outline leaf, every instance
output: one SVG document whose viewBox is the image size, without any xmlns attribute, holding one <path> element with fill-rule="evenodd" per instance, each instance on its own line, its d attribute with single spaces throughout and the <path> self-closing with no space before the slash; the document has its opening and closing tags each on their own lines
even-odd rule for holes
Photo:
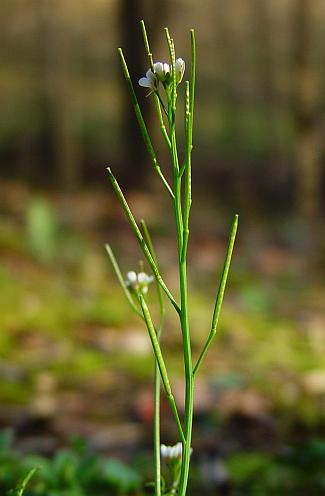
<svg viewBox="0 0 325 496">
<path fill-rule="evenodd" d="M 23 495 L 28 483 L 36 471 L 38 469 L 35 467 L 36 468 L 32 468 L 27 474 L 23 480 L 22 483 L 17 486 L 11 493 L 12 495 L 17 496 L 23 496 Z"/>
<path fill-rule="evenodd" d="M 115 459 L 110 459 L 104 464 L 103 469 L 103 477 L 115 488 L 126 492 L 135 490 L 139 488 L 142 482 L 140 475 L 135 471 L 121 462 Z"/>
</svg>

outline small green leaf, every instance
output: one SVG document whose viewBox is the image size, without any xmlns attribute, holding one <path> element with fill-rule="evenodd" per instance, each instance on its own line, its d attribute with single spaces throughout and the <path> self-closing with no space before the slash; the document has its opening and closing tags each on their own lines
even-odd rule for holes
<svg viewBox="0 0 325 496">
<path fill-rule="evenodd" d="M 103 467 L 103 475 L 109 484 L 118 489 L 122 491 L 132 491 L 137 489 L 140 487 L 142 480 L 139 474 L 135 471 L 121 462 L 115 459 L 109 459 Z"/>
<path fill-rule="evenodd" d="M 25 490 L 29 481 L 37 470 L 37 468 L 32 468 L 27 474 L 21 483 L 13 490 L 11 494 L 14 496 L 23 496 Z"/>
</svg>

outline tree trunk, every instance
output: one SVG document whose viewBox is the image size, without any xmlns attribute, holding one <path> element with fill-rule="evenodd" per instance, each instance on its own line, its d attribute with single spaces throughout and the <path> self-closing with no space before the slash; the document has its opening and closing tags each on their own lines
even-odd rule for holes
<svg viewBox="0 0 325 496">
<path fill-rule="evenodd" d="M 134 84 L 145 121 L 147 121 L 148 115 L 148 103 L 145 98 L 145 91 L 139 92 L 137 81 L 145 71 L 147 64 L 139 22 L 143 18 L 142 0 L 120 0 L 120 8 L 119 15 L 121 38 L 121 44 L 128 66 L 131 78 Z M 137 123 L 127 86 L 121 75 L 121 86 L 123 90 L 123 121 L 122 137 L 125 145 L 122 151 L 121 163 L 123 184 L 127 187 L 137 187 L 144 184 L 148 163 L 147 155 Z"/>
<path fill-rule="evenodd" d="M 295 21 L 295 33 L 293 60 L 294 65 L 293 76 L 293 112 L 296 135 L 296 152 L 297 182 L 296 199 L 297 211 L 306 225 L 314 226 L 319 216 L 321 203 L 320 187 L 321 179 L 321 134 L 319 109 L 319 95 L 318 76 L 313 55 L 315 47 L 313 43 L 313 28 L 312 19 L 314 0 L 296 0 Z"/>
<path fill-rule="evenodd" d="M 74 189 L 80 185 L 82 178 L 82 165 L 80 159 L 80 147 L 73 128 L 73 81 L 71 76 L 72 50 L 68 26 L 65 26 L 64 9 L 64 0 L 49 0 L 40 7 L 41 13 L 44 72 L 44 101 L 45 107 L 43 111 L 45 120 L 48 125 L 48 140 L 49 152 L 53 159 L 54 175 L 56 183 L 62 188 L 66 190 Z"/>
<path fill-rule="evenodd" d="M 151 124 L 154 116 L 152 98 L 146 98 L 147 90 L 138 86 L 138 79 L 143 76 L 149 67 L 142 38 L 141 28 L 139 23 L 141 19 L 145 20 L 148 31 L 150 45 L 153 52 L 158 36 L 164 36 L 161 24 L 167 16 L 169 2 L 161 0 L 152 0 L 148 3 L 144 0 L 120 0 L 119 15 L 121 38 L 121 45 L 126 58 L 131 78 L 133 82 L 144 118 L 151 136 L 154 137 Z M 121 86 L 123 90 L 123 120 L 123 138 L 125 142 L 121 164 L 124 185 L 133 188 L 143 186 L 146 182 L 150 168 L 150 163 L 135 116 L 127 86 L 121 77 Z"/>
</svg>

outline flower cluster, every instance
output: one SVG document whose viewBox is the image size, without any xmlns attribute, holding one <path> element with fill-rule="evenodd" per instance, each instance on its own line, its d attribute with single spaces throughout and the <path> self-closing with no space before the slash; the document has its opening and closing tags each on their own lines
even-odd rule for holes
<svg viewBox="0 0 325 496">
<path fill-rule="evenodd" d="M 147 294 L 148 290 L 148 285 L 152 282 L 154 278 L 153 277 L 148 275 L 144 272 L 139 272 L 138 274 L 134 271 L 129 271 L 127 274 L 127 278 L 125 282 L 126 286 L 136 293 L 140 293 L 143 295 Z"/>
<path fill-rule="evenodd" d="M 161 457 L 164 459 L 169 460 L 176 459 L 180 459 L 182 455 L 182 444 L 183 443 L 179 442 L 176 445 L 172 446 L 167 446 L 163 444 L 162 443 L 160 447 Z M 190 452 L 191 455 L 193 450 L 193 449 L 191 447 Z"/>
<path fill-rule="evenodd" d="M 159 62 L 153 63 L 153 69 L 154 70 L 150 69 L 146 72 L 146 76 L 139 79 L 139 85 L 143 87 L 148 88 L 152 91 L 156 91 L 158 88 L 160 82 L 166 87 L 171 83 L 172 79 L 171 74 L 172 70 L 171 66 L 167 63 Z M 178 85 L 182 80 L 185 70 L 185 61 L 181 58 L 177 58 L 175 64 L 176 81 Z"/>
</svg>

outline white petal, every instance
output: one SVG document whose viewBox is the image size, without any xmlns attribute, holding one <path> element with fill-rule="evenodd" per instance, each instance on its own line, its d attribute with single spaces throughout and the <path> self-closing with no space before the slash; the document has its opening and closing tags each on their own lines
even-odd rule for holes
<svg viewBox="0 0 325 496">
<path fill-rule="evenodd" d="M 171 457 L 171 449 L 173 449 L 169 446 L 166 446 L 166 457 L 169 458 Z"/>
<path fill-rule="evenodd" d="M 175 449 L 176 447 L 175 451 L 176 451 L 175 457 L 179 458 L 180 457 L 182 456 L 182 442 L 181 444 L 180 442 L 176 444 Z"/>
<path fill-rule="evenodd" d="M 185 63 L 183 59 L 181 58 L 177 58 L 175 62 L 175 66 L 176 70 L 184 70 L 185 66 Z"/>
<path fill-rule="evenodd" d="M 129 271 L 127 274 L 127 278 L 130 283 L 136 283 L 137 281 L 137 276 L 135 272 L 133 271 Z"/>
<path fill-rule="evenodd" d="M 153 84 L 152 85 L 152 81 L 150 81 L 147 77 L 143 77 L 141 78 L 140 78 L 138 82 L 140 86 L 148 88 L 152 88 Z"/>
<path fill-rule="evenodd" d="M 164 63 L 163 66 L 163 70 L 165 75 L 170 72 L 170 67 L 168 63 Z"/>
<path fill-rule="evenodd" d="M 164 74 L 164 64 L 160 62 L 158 62 L 154 64 L 154 73 L 158 75 L 159 78 L 163 78 Z"/>
<path fill-rule="evenodd" d="M 153 73 L 151 69 L 150 69 L 146 72 L 146 76 L 149 81 L 152 81 L 153 85 L 154 84 L 156 77 L 155 79 L 155 74 Z"/>
<path fill-rule="evenodd" d="M 146 284 L 147 282 L 148 276 L 145 272 L 142 272 L 138 273 L 137 277 L 139 284 Z"/>
<path fill-rule="evenodd" d="M 160 449 L 161 457 L 166 458 L 167 456 L 167 446 L 163 444 L 161 444 Z"/>
<path fill-rule="evenodd" d="M 175 63 L 175 68 L 177 80 L 178 83 L 180 83 L 183 77 L 185 70 L 185 63 L 183 59 L 182 58 L 178 58 Z"/>
</svg>

